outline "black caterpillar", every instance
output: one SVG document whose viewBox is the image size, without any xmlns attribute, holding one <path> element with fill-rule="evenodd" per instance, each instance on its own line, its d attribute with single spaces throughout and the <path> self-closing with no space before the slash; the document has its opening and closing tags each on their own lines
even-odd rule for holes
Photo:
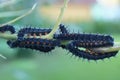
<svg viewBox="0 0 120 80">
<path fill-rule="evenodd" d="M 14 27 L 11 25 L 5 25 L 1 27 L 0 28 L 0 32 L 4 32 L 3 33 L 7 31 L 10 31 L 11 33 L 12 34 L 16 32 Z"/>
<path fill-rule="evenodd" d="M 38 39 L 34 37 L 39 36 L 45 35 L 51 32 L 51 29 L 43 29 L 29 28 L 22 28 L 24 29 L 20 29 L 18 32 L 18 39 L 15 41 L 8 41 L 7 44 L 12 48 L 20 47 L 21 48 L 28 48 L 38 50 L 44 52 L 48 52 L 52 50 L 57 46 L 59 46 L 60 42 L 59 44 L 59 40 L 52 40 L 42 39 L 38 38 Z M 66 31 L 63 25 L 60 25 L 60 30 L 64 32 L 67 31 L 67 29 Z M 33 38 L 29 38 L 32 36 L 33 36 Z M 27 37 L 24 36 L 27 35 Z"/>
<path fill-rule="evenodd" d="M 19 40 L 21 39 L 11 42 L 13 41 L 8 41 L 7 44 L 12 48 L 20 47 L 21 48 L 25 48 L 38 50 L 44 52 L 48 52 L 52 50 L 61 43 L 58 42 L 60 41 L 54 40 L 40 39 L 41 38 L 36 39 L 38 38 L 22 38 L 24 39 Z"/>
<path fill-rule="evenodd" d="M 23 28 L 19 30 L 17 35 L 18 37 L 18 39 L 14 41 L 7 41 L 7 44 L 12 48 L 20 47 L 21 48 L 33 49 L 38 50 L 44 52 L 48 52 L 54 49 L 55 49 L 56 46 L 61 47 L 65 49 L 70 51 L 73 55 L 84 58 L 84 59 L 93 60 L 97 60 L 111 57 L 116 55 L 118 51 L 114 52 L 104 53 L 100 53 L 92 51 L 92 48 L 97 48 L 102 47 L 113 46 L 114 44 L 114 40 L 111 36 L 107 35 L 108 36 L 97 34 L 89 34 L 73 33 L 69 33 L 67 29 L 66 29 L 64 25 L 60 24 L 59 27 L 59 32 L 60 30 L 59 34 L 55 33 L 53 39 L 47 40 L 49 39 L 41 39 L 40 36 L 49 34 L 50 33 L 52 29 L 45 29 L 29 28 Z M 3 27 L 0 27 L 0 32 L 10 31 L 12 34 L 16 32 L 15 31 L 14 27 L 10 25 L 7 25 Z M 62 44 L 63 41 L 68 41 L 70 42 L 66 44 Z M 79 47 L 85 48 L 87 50 L 80 50 Z"/>
<path fill-rule="evenodd" d="M 26 35 L 24 34 L 27 34 L 27 37 L 34 36 L 32 37 L 39 36 L 46 35 L 51 32 L 52 29 L 44 29 L 30 28 L 22 28 L 24 29 L 20 29 L 18 33 L 18 37 L 21 38 L 22 38 Z M 64 33 L 68 33 L 68 32 L 63 24 L 60 24 L 59 27 L 60 32 L 63 34 Z"/>
<path fill-rule="evenodd" d="M 109 35 L 107 36 L 102 35 L 90 34 L 82 34 L 74 33 L 70 33 L 68 34 L 56 34 L 54 35 L 54 39 L 65 40 L 71 40 L 75 43 L 73 44 L 76 44 L 76 46 L 81 47 L 89 48 L 93 48 L 96 47 L 94 48 L 99 47 L 113 46 L 114 42 L 114 39 L 110 36 Z"/>
<path fill-rule="evenodd" d="M 91 40 L 87 40 L 81 41 L 83 40 L 77 40 L 73 41 L 73 44 L 77 46 L 78 47 L 91 48 L 103 47 L 112 46 L 114 45 L 113 41 L 110 40 L 110 41 L 106 39 L 107 40 L 96 40 L 98 41 L 93 40 L 89 41 Z"/>
<path fill-rule="evenodd" d="M 27 44 L 26 46 L 24 43 L 23 46 L 21 46 L 22 44 L 21 45 L 17 44 L 18 43 L 18 41 L 12 42 L 10 41 L 8 43 L 9 46 L 11 46 L 11 47 L 18 47 L 16 46 L 16 43 L 19 47 L 25 47 L 25 48 L 36 49 L 36 50 L 39 50 L 43 52 L 48 52 L 52 50 L 57 46 L 59 45 L 59 40 L 55 40 L 53 41 L 53 40 L 44 40 L 39 38 L 39 39 L 35 39 L 36 36 L 39 36 L 39 37 L 43 35 L 46 35 L 51 32 L 51 29 L 36 29 L 36 28 L 23 28 L 23 29 L 19 30 L 19 32 L 18 32 L 18 39 L 19 39 L 19 43 L 23 42 L 23 43 L 26 42 L 26 40 L 30 40 L 30 41 L 27 42 L 30 42 L 30 44 Z M 66 31 L 63 25 L 60 25 L 60 30 L 61 32 L 66 32 L 67 30 Z M 41 46 L 36 45 L 36 42 L 35 42 L 37 40 L 37 43 L 39 43 L 40 42 L 40 43 L 43 43 L 47 45 L 40 44 Z M 33 36 L 33 38 L 32 38 L 32 42 L 30 42 L 31 41 L 31 38 L 30 37 Z M 35 43 L 35 44 L 32 44 L 32 46 L 29 46 L 29 45 L 31 45 L 31 43 Z M 27 36 L 25 36 L 26 34 Z M 41 42 L 40 42 L 41 41 Z M 24 46 L 25 45 L 25 46 Z M 29 47 L 28 46 L 29 46 Z M 39 47 L 39 48 L 38 48 Z"/>
<path fill-rule="evenodd" d="M 29 28 L 24 28 L 20 30 L 19 29 L 18 36 L 18 40 L 19 38 L 22 43 L 21 39 L 26 38 L 26 39 L 31 37 L 31 36 L 35 37 L 33 38 L 34 40 L 36 36 L 39 36 L 46 35 L 51 32 L 51 29 L 43 29 Z M 43 49 L 44 44 L 43 46 L 40 47 L 42 48 L 39 48 L 40 51 L 47 52 L 48 52 L 54 49 L 56 47 L 52 44 L 48 44 L 52 46 L 44 47 Z M 65 27 L 63 27 L 65 26 L 61 24 L 58 26 L 60 26 L 59 30 L 60 28 L 60 32 L 64 33 L 68 33 Z M 17 42 L 13 43 L 10 41 L 7 43 L 12 46 L 10 47 L 16 47 L 16 43 Z M 53 43 L 56 44 L 56 41 Z M 27 35 L 27 37 L 24 36 Z M 30 47 L 29 47 L 29 48 L 33 49 Z M 36 49 L 37 50 L 39 49 L 38 48 Z M 49 40 L 48 42 L 50 42 Z M 46 43 L 45 41 L 44 43 Z M 58 45 L 57 44 L 57 46 L 58 46 Z"/>
<path fill-rule="evenodd" d="M 51 32 L 51 29 L 43 29 L 29 28 L 24 28 L 20 30 L 19 30 L 18 34 L 18 38 L 23 38 L 25 35 L 26 33 L 28 38 L 31 36 L 35 36 L 33 37 L 38 36 L 46 35 Z"/>
<path fill-rule="evenodd" d="M 67 49 L 74 55 L 79 57 L 82 58 L 90 60 L 96 60 L 108 58 L 113 57 L 118 53 L 118 51 L 106 53 L 97 53 L 90 50 L 85 50 L 87 51 L 81 50 L 80 50 L 71 43 L 67 45 Z"/>
<path fill-rule="evenodd" d="M 101 40 L 107 40 L 114 41 L 114 40 L 111 36 L 107 35 L 107 36 L 99 34 L 91 34 L 77 33 L 70 33 L 68 34 L 64 33 L 62 34 L 54 34 L 54 39 L 65 40 L 84 40 L 82 41 L 87 40 L 91 40 L 89 41 L 96 40 L 94 41 Z"/>
</svg>

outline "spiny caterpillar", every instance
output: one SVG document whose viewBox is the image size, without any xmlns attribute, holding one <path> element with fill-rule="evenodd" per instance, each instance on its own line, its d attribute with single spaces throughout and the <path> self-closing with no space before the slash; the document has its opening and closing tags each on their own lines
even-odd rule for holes
<svg viewBox="0 0 120 80">
<path fill-rule="evenodd" d="M 52 50 L 57 46 L 59 45 L 59 41 L 55 40 L 39 39 L 40 38 L 22 38 L 24 39 L 19 40 L 21 39 L 16 39 L 18 40 L 11 42 L 13 41 L 8 41 L 7 44 L 12 48 L 20 47 L 21 48 L 33 49 L 38 50 L 42 52 L 48 52 Z"/>
<path fill-rule="evenodd" d="M 118 51 L 106 53 L 103 53 L 95 52 L 88 48 L 89 49 L 81 50 L 77 47 L 76 46 L 76 45 L 71 42 L 71 43 L 68 44 L 66 48 L 67 49 L 74 55 L 85 59 L 92 60 L 96 60 L 108 58 L 113 57 L 118 53 Z"/>
<path fill-rule="evenodd" d="M 8 41 L 7 44 L 12 48 L 20 47 L 21 48 L 26 48 L 38 50 L 42 52 L 48 52 L 52 50 L 57 46 L 59 46 L 60 42 L 59 44 L 59 40 L 50 40 L 46 39 L 36 38 L 37 36 L 41 37 L 39 36 L 45 35 L 49 33 L 50 33 L 51 29 L 44 29 L 30 28 L 23 28 L 18 31 L 18 36 L 17 34 L 18 38 L 18 39 L 14 41 Z M 25 36 L 26 35 L 28 36 Z"/>
<path fill-rule="evenodd" d="M 39 36 L 46 35 L 51 32 L 51 29 L 43 29 L 29 28 L 24 28 L 20 30 L 19 30 L 18 34 L 18 38 L 22 38 L 26 36 L 24 35 L 28 35 L 25 37 L 29 37 L 34 36 L 32 37 Z"/>
<path fill-rule="evenodd" d="M 46 29 L 30 28 L 23 28 L 18 31 L 17 38 L 18 36 L 17 40 L 11 40 L 7 41 L 7 44 L 12 48 L 16 48 L 16 47 L 32 49 L 38 50 L 42 52 L 48 52 L 54 49 L 55 49 L 56 45 L 58 47 L 61 47 L 65 49 L 70 51 L 73 55 L 86 59 L 91 60 L 97 60 L 107 58 L 109 58 L 116 55 L 118 51 L 106 53 L 93 52 L 92 48 L 107 47 L 115 45 L 114 44 L 114 40 L 111 36 L 107 35 L 95 34 L 91 34 L 75 33 L 69 33 L 67 29 L 66 29 L 64 25 L 60 24 L 59 27 L 59 33 L 55 33 L 53 37 L 53 39 L 45 39 L 39 38 L 43 35 L 49 34 L 50 33 L 52 29 Z M 15 33 L 14 28 L 14 27 L 10 25 L 6 25 L 6 26 L 0 28 L 0 32 L 10 31 L 11 33 Z M 64 44 L 61 43 L 65 41 L 68 41 L 68 43 Z M 83 48 L 86 50 L 81 50 L 78 48 Z"/>
<path fill-rule="evenodd" d="M 3 32 L 10 31 L 12 35 L 14 32 L 15 34 L 15 28 L 11 25 L 6 25 L 1 27 L 0 28 L 0 32 L 5 33 Z"/>
</svg>

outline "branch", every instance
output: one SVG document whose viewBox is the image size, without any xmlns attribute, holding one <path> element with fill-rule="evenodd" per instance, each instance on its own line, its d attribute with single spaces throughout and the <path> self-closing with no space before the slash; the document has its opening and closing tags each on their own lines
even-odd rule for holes
<svg viewBox="0 0 120 80">
<path fill-rule="evenodd" d="M 1 54 L 0 53 L 0 57 L 6 60 L 8 58 L 6 57 Z"/>
<path fill-rule="evenodd" d="M 0 8 L 1 8 L 11 5 L 15 4 L 21 1 L 22 0 L 7 0 L 0 3 Z"/>
<path fill-rule="evenodd" d="M 45 38 L 52 39 L 54 34 L 58 29 L 59 27 L 60 22 L 61 23 L 65 10 L 68 4 L 69 0 L 65 0 L 64 3 L 63 8 L 62 6 L 61 11 L 56 23 L 55 23 L 54 27 L 51 32 L 47 35 L 41 37 L 41 38 Z M 16 21 L 17 21 L 26 16 L 30 14 L 35 8 L 37 4 L 38 3 L 35 3 L 32 8 L 31 10 L 30 10 L 26 13 L 8 22 L 1 25 L 0 26 L 1 27 L 5 25 L 11 24 L 15 22 Z M 0 33 L 0 38 L 3 38 L 8 40 L 13 39 L 11 40 L 16 39 L 17 39 L 17 35 L 15 34 L 6 34 Z"/>
<path fill-rule="evenodd" d="M 65 0 L 64 3 L 63 7 L 61 9 L 60 15 L 58 17 L 57 21 L 54 26 L 52 31 L 47 35 L 40 37 L 43 38 L 52 39 L 53 37 L 53 36 L 58 29 L 59 28 L 59 24 L 61 23 L 65 10 L 68 4 L 69 0 Z M 116 42 L 113 47 L 108 47 L 96 48 L 92 48 L 93 51 L 98 52 L 105 53 L 103 52 L 108 52 L 119 51 L 120 49 L 120 43 L 118 43 Z M 8 24 L 14 23 L 14 22 L 19 20 L 24 17 L 30 14 L 35 8 L 37 4 L 34 4 L 31 10 L 30 10 L 26 13 L 21 16 L 18 17 L 13 20 L 8 22 L 1 25 L 0 26 L 1 27 Z M 0 38 L 3 38 L 9 40 L 16 40 L 17 38 L 17 34 L 12 34 L 0 33 Z M 70 41 L 67 42 L 64 42 L 64 41 L 61 43 L 66 44 Z"/>
<path fill-rule="evenodd" d="M 32 7 L 31 10 L 30 10 L 26 13 L 10 21 L 6 23 L 0 25 L 0 27 L 4 26 L 5 25 L 11 24 L 15 22 L 28 15 L 33 12 L 34 9 L 36 8 L 37 4 L 36 2 Z"/>
<path fill-rule="evenodd" d="M 33 12 L 34 9 L 36 8 L 37 4 L 36 2 L 29 11 L 22 15 L 6 23 L 0 25 L 0 27 L 4 26 L 5 25 L 11 24 L 15 22 L 28 15 Z M 17 38 L 17 34 L 10 34 L 4 33 L 0 33 L 0 38 L 2 38 L 8 40 L 16 40 Z"/>
<path fill-rule="evenodd" d="M 61 23 L 65 10 L 67 7 L 69 0 L 64 0 L 64 4 L 62 8 L 61 9 L 60 15 L 59 15 L 57 20 L 52 30 L 49 34 L 45 36 L 41 36 L 41 38 L 45 38 L 52 39 L 54 34 L 58 29 L 59 27 L 60 22 Z"/>
<path fill-rule="evenodd" d="M 120 49 L 120 42 L 115 42 L 113 47 L 108 47 L 96 48 L 91 49 L 96 52 L 100 52 L 103 53 L 108 52 L 119 51 Z"/>
<path fill-rule="evenodd" d="M 10 17 L 19 16 L 24 13 L 25 13 L 30 9 L 26 9 L 24 10 L 14 11 L 10 11 L 0 12 L 0 18 L 6 17 Z"/>
<path fill-rule="evenodd" d="M 16 40 L 17 38 L 17 34 L 12 34 L 4 33 L 0 33 L 0 38 L 8 40 Z"/>
</svg>

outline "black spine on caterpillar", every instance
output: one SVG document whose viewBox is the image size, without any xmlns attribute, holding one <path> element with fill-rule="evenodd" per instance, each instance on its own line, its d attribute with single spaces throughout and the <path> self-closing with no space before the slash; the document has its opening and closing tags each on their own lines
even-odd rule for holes
<svg viewBox="0 0 120 80">
<path fill-rule="evenodd" d="M 80 34 L 75 33 L 71 34 L 55 34 L 54 37 L 55 39 L 66 40 L 73 40 L 75 45 L 79 46 L 80 47 L 92 48 L 97 47 L 98 47 L 113 46 L 114 42 L 114 40 L 111 36 L 107 35 L 109 36 L 102 35 L 92 34 Z"/>
<path fill-rule="evenodd" d="M 17 41 L 9 42 L 8 45 L 12 48 L 18 47 L 22 48 L 33 49 L 38 50 L 44 52 L 48 52 L 54 49 L 56 47 L 54 46 L 59 46 L 60 42 L 57 40 L 51 40 L 36 38 L 22 38 L 24 39 L 15 40 Z"/>
<path fill-rule="evenodd" d="M 118 51 L 106 53 L 93 53 L 88 51 L 84 51 L 79 49 L 74 45 L 72 44 L 74 43 L 69 43 L 71 44 L 68 44 L 66 49 L 67 49 L 74 55 L 81 58 L 91 60 L 98 60 L 107 58 L 114 57 L 118 52 Z"/>
<path fill-rule="evenodd" d="M 15 33 L 15 28 L 11 25 L 5 25 L 1 27 L 0 28 L 0 32 L 3 32 L 10 31 L 12 35 L 13 34 Z"/>
</svg>

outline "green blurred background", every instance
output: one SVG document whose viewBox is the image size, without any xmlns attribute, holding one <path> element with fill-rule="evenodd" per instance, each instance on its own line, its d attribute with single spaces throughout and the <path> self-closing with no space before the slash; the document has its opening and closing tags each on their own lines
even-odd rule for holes
<svg viewBox="0 0 120 80">
<path fill-rule="evenodd" d="M 1 54 L 8 58 L 6 60 L 0 57 L 0 80 L 120 80 L 120 57 L 119 53 L 116 57 L 108 59 L 96 61 L 89 61 L 76 57 L 71 54 L 72 53 L 68 54 L 67 55 L 68 51 L 58 48 L 49 53 L 43 53 L 38 51 L 26 49 L 22 49 L 18 48 L 12 49 L 6 44 L 6 40 L 2 39 L 0 39 L 0 54 Z M 120 26 L 120 5 L 119 0 L 71 0 L 65 13 L 62 23 L 66 25 L 70 30 L 72 32 L 73 30 L 76 31 L 84 32 L 89 33 L 94 33 L 111 34 L 115 39 L 115 41 L 119 42 L 120 40 L 119 36 Z M 14 23 L 12 24 L 16 26 L 16 28 L 20 28 L 23 26 L 31 25 L 32 27 L 37 26 L 43 28 L 52 28 L 56 21 L 57 17 L 59 14 L 61 6 L 62 6 L 63 0 L 0 0 L 0 23 L 2 24 L 11 20 L 25 13 L 31 8 L 33 4 L 37 2 L 38 4 L 37 8 L 29 15 Z"/>
</svg>

